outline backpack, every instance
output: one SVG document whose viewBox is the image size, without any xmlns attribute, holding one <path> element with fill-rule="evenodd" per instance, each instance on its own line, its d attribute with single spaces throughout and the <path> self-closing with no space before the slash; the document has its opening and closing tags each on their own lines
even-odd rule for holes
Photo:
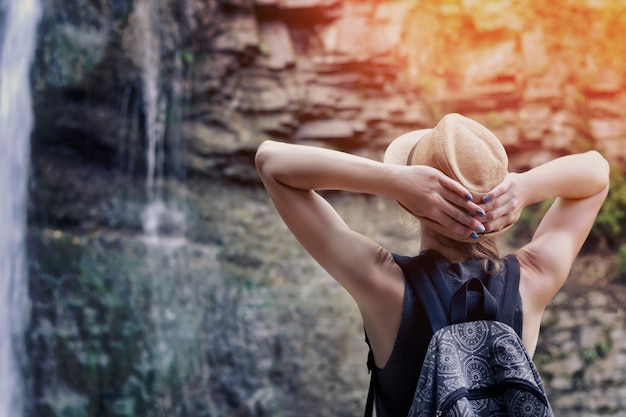
<svg viewBox="0 0 626 417">
<path fill-rule="evenodd" d="M 393 255 L 407 277 L 415 294 L 424 307 L 433 332 L 421 370 L 408 417 L 454 416 L 473 417 L 491 416 L 538 417 L 554 417 L 539 374 L 519 335 L 521 331 L 521 316 L 515 313 L 519 295 L 519 265 L 515 257 L 508 257 L 503 260 L 511 272 L 508 278 L 500 274 L 483 276 L 469 279 L 453 294 L 445 285 L 436 285 L 442 282 L 441 274 L 431 256 L 423 256 L 422 276 L 415 276 L 415 268 L 408 268 L 408 258 Z M 366 416 L 371 417 L 374 387 L 373 372 L 366 408 Z M 371 349 L 367 366 L 373 366 Z"/>
</svg>

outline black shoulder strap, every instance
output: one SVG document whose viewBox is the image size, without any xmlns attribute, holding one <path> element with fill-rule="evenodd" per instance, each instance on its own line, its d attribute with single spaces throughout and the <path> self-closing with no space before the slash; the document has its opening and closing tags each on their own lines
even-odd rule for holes
<svg viewBox="0 0 626 417">
<path fill-rule="evenodd" d="M 432 329 L 433 333 L 449 324 L 449 313 L 447 303 L 440 298 L 440 296 L 434 287 L 432 282 L 440 282 L 442 278 L 440 270 L 436 266 L 434 261 L 428 253 L 421 258 L 423 263 L 424 271 L 423 275 L 417 277 L 413 276 L 410 282 L 413 287 L 415 295 L 421 302 L 427 315 L 430 324 Z M 401 268 L 404 265 L 400 264 Z"/>
<path fill-rule="evenodd" d="M 522 336 L 522 329 L 523 317 L 521 309 L 517 307 L 521 306 L 519 290 L 520 276 L 520 268 L 518 259 L 513 254 L 503 259 L 507 268 L 507 274 L 504 278 L 505 284 L 504 290 L 500 296 L 500 305 L 498 311 L 497 320 L 508 324 L 517 332 L 520 337 Z"/>
</svg>

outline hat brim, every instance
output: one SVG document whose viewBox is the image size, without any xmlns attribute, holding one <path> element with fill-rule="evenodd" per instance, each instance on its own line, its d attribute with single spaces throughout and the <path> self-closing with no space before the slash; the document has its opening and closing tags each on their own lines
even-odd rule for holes
<svg viewBox="0 0 626 417">
<path fill-rule="evenodd" d="M 418 130 L 410 131 L 394 139 L 388 146 L 384 155 L 384 163 L 398 165 L 408 165 L 408 158 L 411 151 L 419 140 L 423 138 L 426 134 L 430 133 L 433 129 L 420 129 Z"/>
<path fill-rule="evenodd" d="M 400 165 L 408 165 L 411 151 L 416 145 L 426 134 L 430 133 L 434 129 L 420 129 L 405 133 L 392 141 L 388 146 L 384 154 L 383 162 L 387 164 Z M 430 219 L 416 215 L 400 204 L 404 209 L 429 228 L 438 233 L 457 241 L 467 243 L 476 243 L 499 235 L 511 228 L 513 224 L 504 227 L 496 231 L 485 233 L 478 233 L 478 239 L 469 238 L 461 238 L 440 224 Z"/>
</svg>

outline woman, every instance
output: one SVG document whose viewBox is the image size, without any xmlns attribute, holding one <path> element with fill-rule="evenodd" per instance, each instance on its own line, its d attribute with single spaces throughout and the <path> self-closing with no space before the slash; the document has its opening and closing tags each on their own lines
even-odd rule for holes
<svg viewBox="0 0 626 417">
<path fill-rule="evenodd" d="M 294 235 L 319 264 L 351 294 L 360 310 L 376 364 L 376 403 L 379 417 L 407 415 L 430 335 L 423 327 L 420 308 L 407 286 L 401 269 L 390 252 L 366 237 L 350 229 L 331 206 L 314 190 L 335 189 L 374 194 L 394 199 L 421 222 L 421 250 L 438 253 L 438 267 L 459 278 L 477 269 L 496 270 L 501 267 L 493 237 L 517 221 L 524 207 L 548 199 L 556 198 L 529 242 L 514 253 L 519 262 L 520 274 L 519 290 L 522 310 L 522 340 L 531 357 L 536 348 L 542 314 L 546 306 L 565 282 L 573 262 L 588 235 L 608 191 L 609 166 L 605 159 L 595 151 L 559 158 L 523 173 L 507 173 L 508 161 L 504 149 L 493 133 L 477 122 L 457 114 L 449 114 L 433 128 L 410 132 L 394 140 L 388 148 L 383 163 L 332 150 L 267 141 L 258 148 L 256 164 L 262 180 L 281 217 Z M 412 352 L 419 352 L 420 358 L 405 360 Z"/>
</svg>

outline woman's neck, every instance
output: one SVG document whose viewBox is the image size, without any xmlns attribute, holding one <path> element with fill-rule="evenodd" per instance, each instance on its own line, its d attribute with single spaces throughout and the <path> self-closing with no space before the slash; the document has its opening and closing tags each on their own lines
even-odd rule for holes
<svg viewBox="0 0 626 417">
<path fill-rule="evenodd" d="M 461 245 L 454 245 L 454 242 L 450 241 L 450 244 L 446 244 L 447 238 L 443 238 L 438 234 L 423 224 L 422 223 L 421 232 L 421 242 L 420 247 L 421 251 L 431 249 L 437 251 L 447 259 L 454 263 L 461 263 L 469 259 L 470 256 L 467 251 L 462 248 Z"/>
</svg>

